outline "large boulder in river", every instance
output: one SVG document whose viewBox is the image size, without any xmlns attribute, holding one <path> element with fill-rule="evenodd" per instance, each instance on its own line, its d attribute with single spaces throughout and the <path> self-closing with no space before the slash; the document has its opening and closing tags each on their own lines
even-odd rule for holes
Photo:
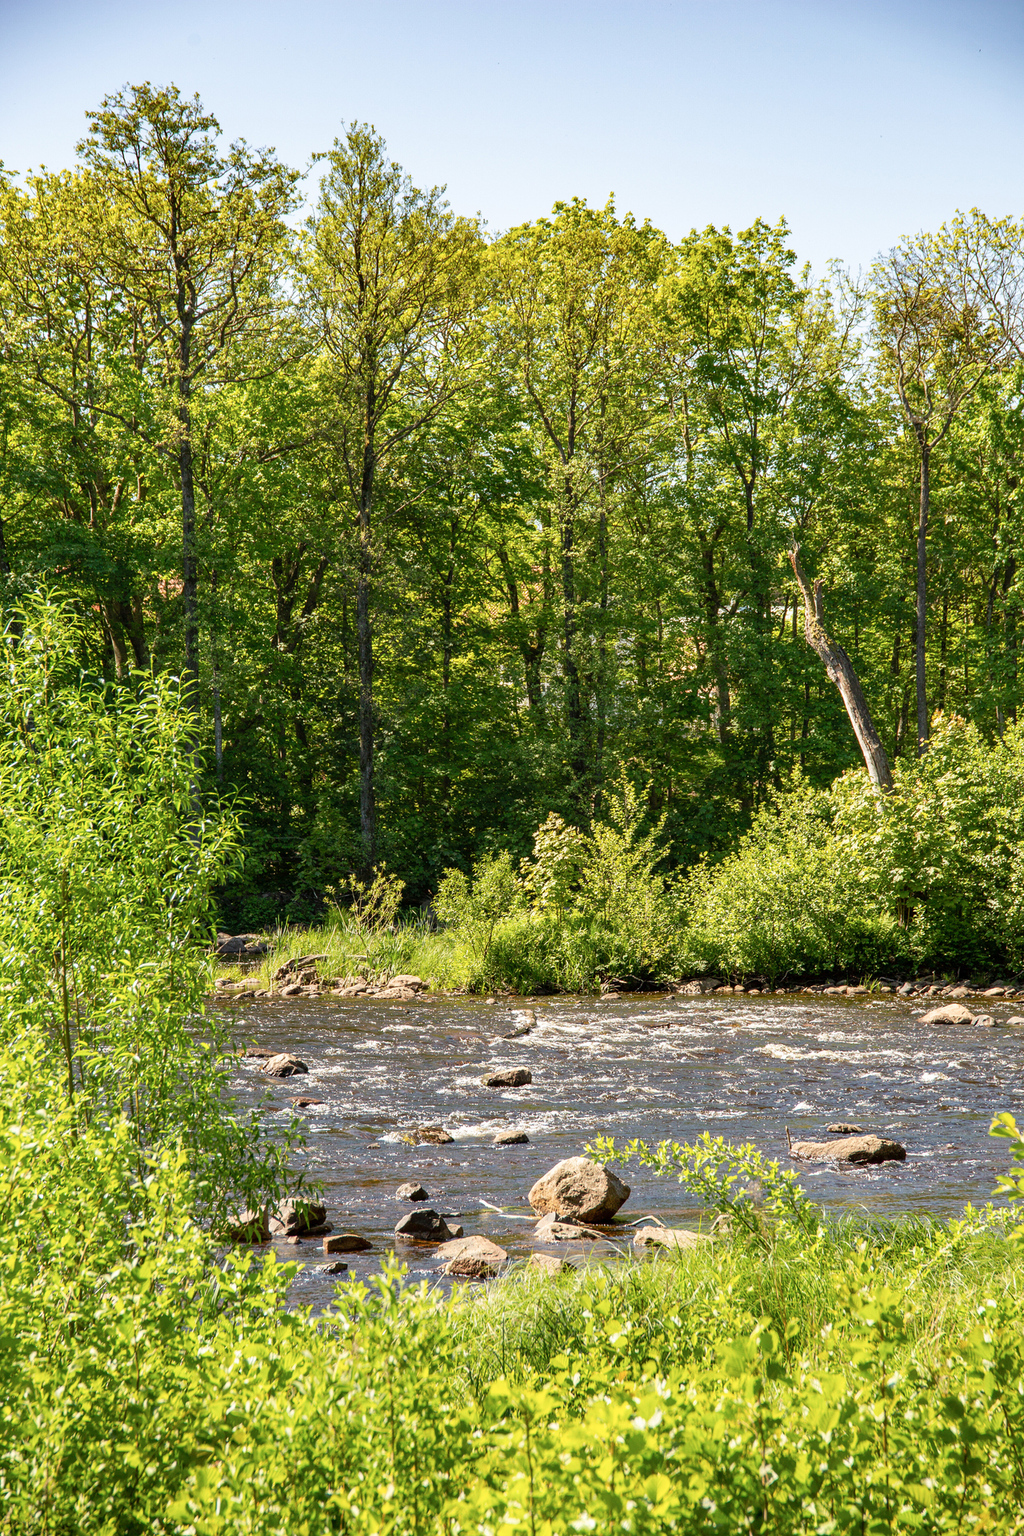
<svg viewBox="0 0 1024 1536">
<path fill-rule="evenodd" d="M 953 1002 L 930 1010 L 918 1016 L 919 1022 L 925 1024 L 938 1024 L 961 1025 L 972 1024 L 974 1017 L 970 1010 L 961 1003 Z"/>
<path fill-rule="evenodd" d="M 308 1073 L 308 1066 L 294 1055 L 287 1053 L 281 1053 L 268 1059 L 263 1069 L 268 1076 L 276 1078 L 284 1078 L 303 1073 Z"/>
<path fill-rule="evenodd" d="M 552 1213 L 590 1223 L 608 1223 L 629 1197 L 630 1188 L 605 1166 L 585 1157 L 573 1157 L 559 1162 L 535 1183 L 529 1193 L 529 1203 L 538 1214 Z"/>
<path fill-rule="evenodd" d="M 833 1161 L 851 1165 L 879 1164 L 891 1160 L 904 1161 L 907 1155 L 905 1146 L 892 1140 L 874 1135 L 863 1135 L 825 1142 L 793 1141 L 789 1152 L 793 1158 L 814 1161 Z"/>
</svg>

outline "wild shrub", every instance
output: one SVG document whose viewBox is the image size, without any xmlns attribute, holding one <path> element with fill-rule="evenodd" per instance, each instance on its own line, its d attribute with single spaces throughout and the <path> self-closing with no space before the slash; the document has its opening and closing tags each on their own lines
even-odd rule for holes
<svg viewBox="0 0 1024 1536">
<path fill-rule="evenodd" d="M 881 959 L 891 955 L 895 922 L 880 915 L 869 884 L 847 845 L 835 833 L 830 797 L 796 777 L 786 791 L 756 813 L 753 825 L 734 852 L 715 865 L 704 860 L 679 887 L 681 920 L 685 927 L 685 969 L 765 976 L 772 985 L 783 976 L 843 969 L 874 970 Z"/>
<path fill-rule="evenodd" d="M 908 947 L 920 962 L 967 967 L 997 964 L 1021 954 L 1021 849 L 1024 844 L 1024 732 L 1013 726 L 1002 739 L 988 744 L 975 727 L 956 717 L 937 720 L 926 755 L 895 762 L 893 791 L 880 795 L 861 773 L 846 773 L 833 787 L 828 797 L 835 811 L 835 836 L 878 910 L 904 930 Z"/>
</svg>

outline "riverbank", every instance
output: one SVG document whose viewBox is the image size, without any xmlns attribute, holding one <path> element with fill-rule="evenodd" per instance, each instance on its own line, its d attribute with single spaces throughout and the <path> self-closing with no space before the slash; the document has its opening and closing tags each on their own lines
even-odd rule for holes
<svg viewBox="0 0 1024 1536">
<path fill-rule="evenodd" d="M 211 962 L 211 991 L 246 995 L 254 999 L 331 995 L 404 1000 L 408 993 L 444 993 L 453 997 L 474 993 L 494 1002 L 556 994 L 554 990 L 522 994 L 504 986 L 491 993 L 472 985 L 460 965 L 461 951 L 458 940 L 447 934 L 412 929 L 387 936 L 392 946 L 378 940 L 368 953 L 367 938 L 343 928 L 326 926 L 321 928 L 293 928 L 270 934 L 220 935 Z M 578 995 L 626 995 L 637 991 L 681 995 L 815 995 L 860 997 L 896 994 L 908 999 L 1020 1001 L 1024 1009 L 1024 977 L 988 971 L 960 976 L 929 972 L 882 976 L 838 974 L 781 978 L 772 983 L 765 976 L 695 976 L 672 978 L 605 976 L 591 989 L 580 988 Z"/>
</svg>

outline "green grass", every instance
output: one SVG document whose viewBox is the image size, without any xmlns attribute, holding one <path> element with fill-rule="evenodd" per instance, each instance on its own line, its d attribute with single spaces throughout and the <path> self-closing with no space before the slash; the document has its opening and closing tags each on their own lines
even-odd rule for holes
<svg viewBox="0 0 1024 1536">
<path fill-rule="evenodd" d="M 592 1349 L 595 1308 L 626 1323 L 630 1336 L 629 1356 L 638 1365 L 653 1356 L 662 1372 L 681 1365 L 705 1366 L 722 1336 L 768 1320 L 792 1353 L 814 1362 L 843 1348 L 851 1331 L 850 1292 L 867 1277 L 901 1296 L 905 1307 L 906 1336 L 898 1360 L 936 1369 L 993 1299 L 1019 1307 L 1024 1300 L 1024 1271 L 1019 1250 L 1006 1240 L 999 1215 L 991 1212 L 956 1223 L 914 1218 L 870 1225 L 850 1218 L 830 1226 L 812 1250 L 785 1243 L 769 1246 L 725 1239 L 705 1247 L 616 1264 L 586 1264 L 553 1280 L 524 1268 L 486 1290 L 465 1290 L 452 1314 L 468 1388 L 477 1395 L 499 1375 L 522 1381 L 545 1372 L 554 1356 L 582 1356 Z"/>
</svg>

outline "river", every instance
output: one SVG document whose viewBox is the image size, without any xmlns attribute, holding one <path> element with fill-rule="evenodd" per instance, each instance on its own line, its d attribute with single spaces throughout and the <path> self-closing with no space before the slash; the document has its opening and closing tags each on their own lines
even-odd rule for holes
<svg viewBox="0 0 1024 1536">
<path fill-rule="evenodd" d="M 268 1081 L 254 1060 L 241 1060 L 232 1088 L 243 1106 L 267 1098 L 266 1123 L 273 1130 L 299 1094 L 324 1101 L 298 1112 L 306 1136 L 304 1170 L 322 1183 L 329 1222 L 370 1238 L 373 1252 L 344 1256 L 351 1277 L 366 1277 L 393 1245 L 394 1223 L 412 1207 L 393 1196 L 398 1184 L 413 1178 L 427 1187 L 431 1206 L 521 1257 L 533 1251 L 527 1190 L 559 1159 L 579 1154 L 591 1137 L 692 1140 L 706 1130 L 788 1161 L 786 1137 L 813 1138 L 838 1119 L 902 1141 L 908 1160 L 857 1170 L 799 1164 L 807 1193 L 827 1208 L 889 1217 L 905 1212 L 957 1213 L 967 1201 L 984 1204 L 1008 1161 L 1008 1144 L 986 1134 L 993 1112 L 1007 1109 L 1024 1119 L 1024 1027 L 923 1026 L 903 1000 L 792 995 L 679 997 L 653 994 L 608 999 L 561 997 L 531 1001 L 538 1027 L 524 1039 L 501 1039 L 514 1026 L 508 1005 L 442 995 L 404 1004 L 325 998 L 229 1003 L 235 1041 L 295 1053 L 309 1066 L 308 1076 Z M 631 1166 L 624 1174 L 633 1191 L 620 1220 L 655 1214 L 667 1223 L 696 1226 L 700 1215 L 676 1183 Z M 280 1257 L 305 1263 L 292 1296 L 319 1309 L 328 1303 L 335 1281 L 311 1269 L 324 1261 L 319 1240 L 279 1246 Z M 479 1082 L 486 1071 L 508 1066 L 530 1068 L 534 1081 L 518 1090 L 487 1090 Z M 437 1276 L 437 1262 L 428 1246 L 398 1244 L 414 1278 Z M 454 1144 L 409 1146 L 401 1137 L 415 1126 L 443 1124 Z M 496 1132 L 525 1130 L 530 1144 L 495 1148 Z M 586 1244 L 595 1257 L 616 1251 L 610 1243 Z M 993 1008 L 1004 1021 L 1020 1003 Z M 561 1243 L 556 1250 L 568 1258 L 580 1255 Z"/>
</svg>

